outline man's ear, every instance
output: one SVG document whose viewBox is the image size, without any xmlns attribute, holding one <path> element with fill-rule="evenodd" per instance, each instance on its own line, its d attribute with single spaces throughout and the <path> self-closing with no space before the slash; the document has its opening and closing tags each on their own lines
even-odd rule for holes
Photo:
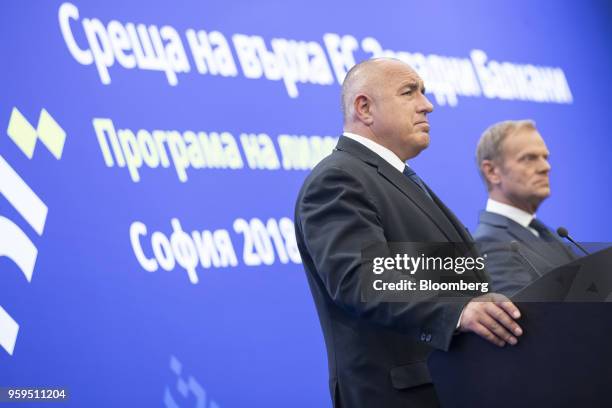
<svg viewBox="0 0 612 408">
<path fill-rule="evenodd" d="M 481 163 L 481 171 L 487 181 L 489 185 L 497 185 L 501 183 L 501 178 L 499 174 L 500 170 L 499 166 L 495 164 L 492 160 L 485 159 Z"/>
<path fill-rule="evenodd" d="M 368 95 L 364 94 L 358 94 L 354 100 L 354 108 L 355 116 L 363 123 L 367 126 L 369 126 L 373 123 L 372 108 L 372 100 Z"/>
</svg>

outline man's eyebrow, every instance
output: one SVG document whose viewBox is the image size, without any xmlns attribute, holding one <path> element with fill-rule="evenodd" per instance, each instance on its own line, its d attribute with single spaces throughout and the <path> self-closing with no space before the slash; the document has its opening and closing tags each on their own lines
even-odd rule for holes
<svg viewBox="0 0 612 408">
<path fill-rule="evenodd" d="M 411 88 L 409 89 L 415 90 L 413 89 L 418 89 L 423 93 L 425 93 L 425 87 L 423 82 L 422 81 L 412 80 L 408 80 L 401 84 L 400 89 Z"/>
<path fill-rule="evenodd" d="M 410 89 L 408 90 L 413 91 L 419 88 L 419 83 L 416 81 L 410 80 L 412 81 L 407 81 L 401 84 L 400 88 L 399 89 L 400 91 L 404 91 L 406 89 Z"/>
<path fill-rule="evenodd" d="M 416 88 L 420 85 L 419 84 L 416 80 L 410 80 L 406 81 L 401 84 L 401 88 L 411 87 L 412 88 Z"/>
</svg>

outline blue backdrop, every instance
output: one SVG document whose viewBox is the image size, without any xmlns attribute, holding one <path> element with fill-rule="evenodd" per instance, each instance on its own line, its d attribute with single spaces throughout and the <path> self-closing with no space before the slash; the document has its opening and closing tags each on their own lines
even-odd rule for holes
<svg viewBox="0 0 612 408">
<path fill-rule="evenodd" d="M 352 64 L 383 51 L 413 63 L 424 78 L 433 104 L 431 146 L 411 164 L 471 230 L 487 197 L 474 164 L 475 145 L 484 128 L 503 119 L 534 119 L 551 152 L 553 194 L 537 214 L 552 226 L 564 225 L 580 241 L 612 241 L 612 224 L 607 215 L 612 202 L 609 130 L 612 126 L 612 6 L 606 1 L 406 2 L 288 2 L 282 1 L 84 2 L 67 3 L 59 1 L 3 2 L 0 14 L 0 72 L 3 79 L 0 106 L 0 386 L 69 388 L 69 406 L 265 407 L 329 407 L 325 350 L 316 314 L 296 250 L 292 229 L 293 205 L 299 186 L 314 163 L 330 150 L 341 131 L 339 92 L 343 74 Z"/>
</svg>

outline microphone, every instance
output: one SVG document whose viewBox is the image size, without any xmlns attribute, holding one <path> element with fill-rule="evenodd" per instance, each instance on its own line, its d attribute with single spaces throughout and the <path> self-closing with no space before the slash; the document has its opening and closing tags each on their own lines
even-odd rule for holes
<svg viewBox="0 0 612 408">
<path fill-rule="evenodd" d="M 584 248 L 570 237 L 567 229 L 563 227 L 559 227 L 556 231 L 559 237 L 566 239 L 572 243 L 578 248 L 586 255 L 591 255 Z"/>
<path fill-rule="evenodd" d="M 520 250 L 520 243 L 514 240 L 510 242 L 510 246 L 512 251 L 518 254 L 529 266 L 538 276 L 542 276 L 542 275 L 527 257 L 524 256 Z"/>
</svg>

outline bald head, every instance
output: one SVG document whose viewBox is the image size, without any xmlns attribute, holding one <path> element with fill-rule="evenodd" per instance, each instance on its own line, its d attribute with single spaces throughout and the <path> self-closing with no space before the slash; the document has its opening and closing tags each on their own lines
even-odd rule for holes
<svg viewBox="0 0 612 408">
<path fill-rule="evenodd" d="M 426 97 L 423 81 L 410 66 L 398 60 L 386 58 L 380 58 L 362 62 L 353 67 L 347 74 L 342 87 L 342 102 L 344 117 L 344 131 L 365 137 L 389 149 L 404 161 L 416 156 L 429 145 L 429 123 L 426 115 L 433 111 L 433 106 Z"/>
<path fill-rule="evenodd" d="M 364 94 L 373 98 L 379 95 L 381 86 L 388 82 L 394 71 L 409 69 L 416 75 L 413 69 L 407 64 L 399 60 L 390 58 L 374 58 L 359 63 L 353 66 L 348 72 L 342 84 L 342 94 L 341 99 L 344 124 L 350 123 L 354 118 L 355 111 L 354 106 L 356 97 L 360 94 Z"/>
</svg>

